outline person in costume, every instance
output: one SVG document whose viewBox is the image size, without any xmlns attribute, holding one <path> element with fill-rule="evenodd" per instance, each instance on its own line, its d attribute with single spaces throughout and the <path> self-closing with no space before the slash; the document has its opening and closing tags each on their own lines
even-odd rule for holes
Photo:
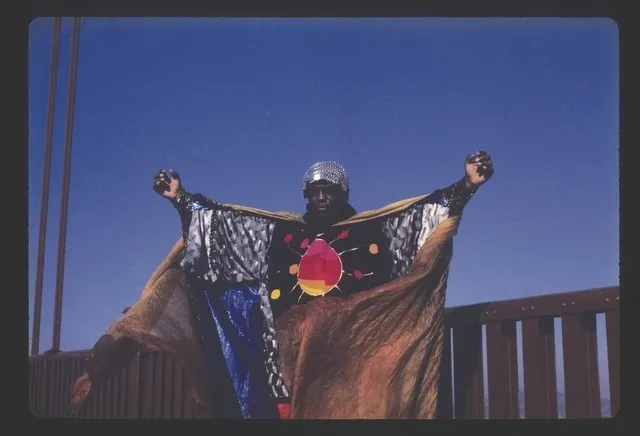
<svg viewBox="0 0 640 436">
<path fill-rule="evenodd" d="M 259 418 L 434 418 L 437 404 L 437 387 L 442 348 L 444 297 L 453 236 L 466 203 L 494 173 L 491 157 L 484 151 L 466 157 L 464 178 L 448 187 L 426 195 L 398 202 L 376 211 L 357 213 L 349 203 L 349 181 L 345 169 L 337 162 L 317 162 L 303 176 L 302 196 L 308 201 L 306 214 L 274 213 L 246 207 L 221 204 L 202 195 L 187 192 L 177 172 L 161 170 L 154 177 L 154 189 L 172 203 L 179 213 L 183 236 L 148 283 L 139 302 L 109 329 L 94 348 L 87 373 L 75 383 L 72 404 L 78 408 L 89 392 L 92 384 L 114 372 L 140 344 L 171 352 L 189 373 L 193 395 L 202 406 L 203 416 Z"/>
</svg>

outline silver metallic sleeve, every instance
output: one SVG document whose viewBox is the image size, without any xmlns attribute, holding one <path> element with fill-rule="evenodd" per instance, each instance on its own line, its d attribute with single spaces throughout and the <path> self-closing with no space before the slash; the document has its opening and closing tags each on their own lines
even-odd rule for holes
<svg viewBox="0 0 640 436">
<path fill-rule="evenodd" d="M 383 220 L 382 225 L 383 234 L 388 242 L 392 259 L 392 279 L 404 275 L 408 272 L 416 254 L 433 231 L 441 222 L 449 216 L 450 208 L 442 203 L 441 196 L 437 193 L 424 201 L 415 204 L 405 211 L 393 215 Z"/>
</svg>

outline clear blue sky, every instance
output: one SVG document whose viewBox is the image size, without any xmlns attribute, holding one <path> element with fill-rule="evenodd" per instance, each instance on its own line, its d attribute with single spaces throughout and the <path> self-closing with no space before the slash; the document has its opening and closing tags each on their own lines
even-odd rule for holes
<svg viewBox="0 0 640 436">
<path fill-rule="evenodd" d="M 62 349 L 89 348 L 125 307 L 135 302 L 151 273 L 180 235 L 176 211 L 151 190 L 152 173 L 165 166 L 179 170 L 187 188 L 222 201 L 274 210 L 304 210 L 299 181 L 307 166 L 319 159 L 336 159 L 351 173 L 353 206 L 362 211 L 449 185 L 463 175 L 463 158 L 470 152 L 486 148 L 494 158 L 496 175 L 468 205 L 457 240 L 446 304 L 452 306 L 618 284 L 618 29 L 613 21 L 593 19 L 298 19 L 89 19 L 82 25 L 73 149 L 62 330 Z M 29 50 L 29 179 L 30 297 L 34 290 L 52 27 L 52 19 L 40 19 L 31 24 Z M 71 28 L 70 19 L 63 23 L 51 186 L 40 350 L 50 349 Z"/>
</svg>

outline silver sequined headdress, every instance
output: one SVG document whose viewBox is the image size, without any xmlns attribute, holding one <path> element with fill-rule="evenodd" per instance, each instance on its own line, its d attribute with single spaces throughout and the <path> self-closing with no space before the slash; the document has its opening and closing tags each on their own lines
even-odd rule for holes
<svg viewBox="0 0 640 436">
<path fill-rule="evenodd" d="M 303 197 L 306 189 L 309 184 L 317 181 L 322 180 L 338 185 L 343 190 L 348 200 L 349 194 L 349 181 L 345 168 L 337 162 L 333 161 L 321 161 L 313 164 L 305 173 L 303 179 Z"/>
</svg>

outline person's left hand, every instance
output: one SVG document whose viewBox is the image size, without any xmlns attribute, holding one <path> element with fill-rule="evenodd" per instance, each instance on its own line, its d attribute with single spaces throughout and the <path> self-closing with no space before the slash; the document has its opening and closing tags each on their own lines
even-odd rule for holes
<svg viewBox="0 0 640 436">
<path fill-rule="evenodd" d="M 470 154 L 465 160 L 465 181 L 468 188 L 476 188 L 483 184 L 491 178 L 494 173 L 494 169 L 491 156 L 485 151 L 480 151 Z"/>
</svg>

